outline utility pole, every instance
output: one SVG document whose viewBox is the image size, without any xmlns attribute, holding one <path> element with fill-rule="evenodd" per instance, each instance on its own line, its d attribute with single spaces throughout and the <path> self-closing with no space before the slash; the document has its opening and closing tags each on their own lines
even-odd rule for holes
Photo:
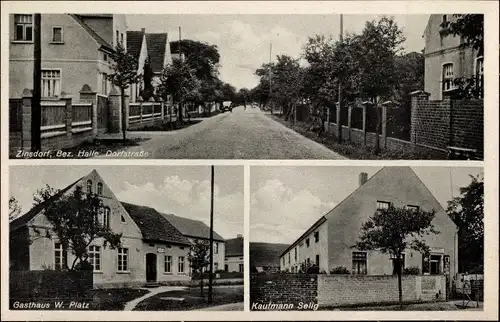
<svg viewBox="0 0 500 322">
<path fill-rule="evenodd" d="M 337 138 L 339 143 L 342 143 L 342 130 L 341 119 L 342 99 L 342 88 L 341 81 L 342 81 L 339 77 L 338 96 L 338 105 L 336 111 L 337 131 Z M 343 40 L 343 16 L 344 15 L 340 14 L 340 41 L 342 44 Z"/>
<path fill-rule="evenodd" d="M 271 102 L 272 83 L 272 71 L 271 67 L 272 59 L 272 43 L 270 44 L 269 59 L 269 92 L 268 99 L 270 107 L 270 111 L 272 115 L 273 113 L 273 108 Z"/>
<path fill-rule="evenodd" d="M 210 262 L 209 279 L 208 302 L 211 305 L 213 301 L 212 294 L 213 272 L 213 220 L 214 198 L 214 167 L 212 164 L 211 169 L 211 196 L 210 219 Z"/>
<path fill-rule="evenodd" d="M 33 77 L 33 90 L 31 110 L 31 148 L 32 152 L 41 151 L 41 14 L 34 14 L 34 23 L 33 27 L 34 39 L 34 54 Z"/>
</svg>

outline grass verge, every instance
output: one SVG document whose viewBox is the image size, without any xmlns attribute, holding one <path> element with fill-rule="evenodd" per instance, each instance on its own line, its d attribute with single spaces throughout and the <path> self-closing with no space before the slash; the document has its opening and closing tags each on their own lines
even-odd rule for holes
<svg viewBox="0 0 500 322">
<path fill-rule="evenodd" d="M 90 295 L 93 299 L 92 304 L 92 310 L 103 310 L 110 311 L 123 310 L 126 303 L 140 297 L 150 292 L 148 290 L 140 289 L 135 289 L 122 288 L 118 289 L 95 289 L 90 291 Z"/>
<path fill-rule="evenodd" d="M 168 122 L 160 124 L 150 125 L 142 127 L 135 129 L 128 130 L 132 132 L 137 131 L 173 131 L 183 129 L 191 126 L 201 122 L 201 120 L 186 120 L 182 123 L 176 122 L 172 122 L 171 124 Z"/>
</svg>

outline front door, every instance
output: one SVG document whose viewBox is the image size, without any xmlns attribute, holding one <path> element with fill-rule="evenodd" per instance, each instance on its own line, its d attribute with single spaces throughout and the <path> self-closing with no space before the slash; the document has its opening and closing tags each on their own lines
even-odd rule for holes
<svg viewBox="0 0 500 322">
<path fill-rule="evenodd" d="M 148 253 L 147 255 L 146 253 L 146 281 L 149 282 L 156 282 L 157 280 L 157 258 L 156 254 L 152 253 Z"/>
</svg>

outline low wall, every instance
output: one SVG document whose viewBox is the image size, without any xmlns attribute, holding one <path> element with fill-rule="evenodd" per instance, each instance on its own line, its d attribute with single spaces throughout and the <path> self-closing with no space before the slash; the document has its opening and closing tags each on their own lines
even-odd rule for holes
<svg viewBox="0 0 500 322">
<path fill-rule="evenodd" d="M 252 275 L 250 281 L 250 300 L 252 307 L 255 303 L 265 305 L 271 303 L 277 305 L 291 306 L 292 309 L 297 307 L 302 303 L 317 303 L 318 287 L 318 276 L 314 274 L 273 274 L 271 275 Z M 291 308 L 283 307 L 282 309 L 286 310 Z"/>
<path fill-rule="evenodd" d="M 285 274 L 262 275 L 252 274 L 250 280 L 250 302 L 253 309 L 275 310 L 298 309 L 300 305 L 312 303 L 317 304 L 321 308 L 376 304 L 377 303 L 397 303 L 399 299 L 397 276 L 393 275 L 374 276 L 368 275 Z M 410 302 L 419 302 L 442 301 L 446 300 L 446 277 L 441 275 L 431 276 L 409 276 L 402 276 L 402 283 L 403 301 Z M 282 307 L 289 304 L 291 308 Z M 275 307 L 269 307 L 270 302 Z"/>
<path fill-rule="evenodd" d="M 398 302 L 399 297 L 397 276 L 390 275 L 386 276 L 333 275 L 318 275 L 318 304 L 324 307 L 346 306 L 359 304 L 382 303 L 387 303 Z M 446 280 L 444 276 L 402 276 L 402 285 L 403 301 L 413 302 L 416 301 L 433 301 L 446 299 Z"/>
</svg>

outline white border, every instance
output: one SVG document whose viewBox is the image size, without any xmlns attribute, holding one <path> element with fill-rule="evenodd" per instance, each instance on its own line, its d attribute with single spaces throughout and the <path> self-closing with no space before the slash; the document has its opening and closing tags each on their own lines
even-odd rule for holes
<svg viewBox="0 0 500 322">
<path fill-rule="evenodd" d="M 41 311 L 8 311 L 8 301 L 1 301 L 1 316 L 2 320 L 111 320 L 226 320 L 231 319 L 274 320 L 330 320 L 389 319 L 396 320 L 429 319 L 477 320 L 486 319 L 498 319 L 498 123 L 499 114 L 498 107 L 498 62 L 499 50 L 498 25 L 499 7 L 496 1 L 369 1 L 293 2 L 251 1 L 231 2 L 157 2 L 151 3 L 125 2 L 118 4 L 114 2 L 11 2 L 1 2 L 2 46 L 1 64 L 2 76 L 2 116 L 7 115 L 8 83 L 9 13 L 20 12 L 60 13 L 75 12 L 97 13 L 108 12 L 112 13 L 187 14 L 241 14 L 331 14 L 335 13 L 354 14 L 393 14 L 468 13 L 472 11 L 485 14 L 485 53 L 489 66 L 484 72 L 485 82 L 488 86 L 485 90 L 485 145 L 484 162 L 472 161 L 408 161 L 352 160 L 326 161 L 298 160 L 273 161 L 263 160 L 124 160 L 112 159 L 90 160 L 8 160 L 8 139 L 2 139 L 2 159 L 1 170 L 2 186 L 8 186 L 8 165 L 142 165 L 245 165 L 245 240 L 248 241 L 249 233 L 248 217 L 249 213 L 249 178 L 251 165 L 271 165 L 275 166 L 294 165 L 380 166 L 391 165 L 424 166 L 450 166 L 467 167 L 484 165 L 486 194 L 485 199 L 485 249 L 486 275 L 484 311 L 419 312 L 417 316 L 412 312 L 361 312 L 336 311 L 334 315 L 330 311 L 307 312 L 167 312 L 101 312 Z M 2 298 L 8 298 L 8 278 L 7 251 L 2 253 Z M 245 243 L 245 304 L 249 303 L 248 286 L 248 243 Z M 8 242 L 8 225 L 7 218 L 2 220 L 1 231 L 2 248 L 6 249 Z M 1 138 L 8 138 L 8 117 L 1 117 Z M 7 213 L 8 189 L 2 189 L 2 214 Z"/>
</svg>

